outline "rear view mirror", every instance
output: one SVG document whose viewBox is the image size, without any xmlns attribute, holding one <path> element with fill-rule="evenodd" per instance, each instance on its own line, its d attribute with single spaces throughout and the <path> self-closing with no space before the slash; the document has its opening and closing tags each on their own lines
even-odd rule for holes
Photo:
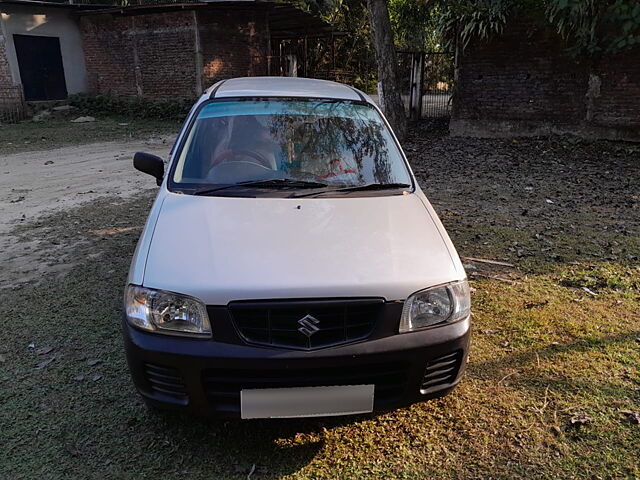
<svg viewBox="0 0 640 480">
<path fill-rule="evenodd" d="M 136 169 L 147 174 L 151 175 L 156 178 L 157 185 L 161 185 L 164 174 L 164 161 L 159 157 L 148 153 L 138 152 L 134 154 L 133 164 Z"/>
</svg>

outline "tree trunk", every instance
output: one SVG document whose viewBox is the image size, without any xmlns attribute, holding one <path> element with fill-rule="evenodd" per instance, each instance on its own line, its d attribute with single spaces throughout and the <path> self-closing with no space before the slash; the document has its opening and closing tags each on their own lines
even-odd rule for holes
<svg viewBox="0 0 640 480">
<path fill-rule="evenodd" d="M 398 79 L 396 54 L 386 0 L 367 0 L 370 20 L 373 33 L 373 38 L 378 74 L 378 92 L 380 105 L 382 109 L 399 139 L 405 138 L 407 120 L 403 102 L 401 96 L 400 87 Z"/>
</svg>

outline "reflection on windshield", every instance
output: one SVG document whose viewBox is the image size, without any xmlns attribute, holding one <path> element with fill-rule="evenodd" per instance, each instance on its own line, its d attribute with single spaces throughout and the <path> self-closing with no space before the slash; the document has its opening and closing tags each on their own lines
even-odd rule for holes
<svg viewBox="0 0 640 480">
<path fill-rule="evenodd" d="M 334 186 L 354 186 L 375 183 L 412 183 L 401 156 L 389 132 L 374 108 L 346 102 L 323 101 L 248 100 L 213 102 L 202 108 L 188 136 L 177 163 L 173 177 L 175 184 L 198 185 L 225 185 L 258 180 L 285 179 L 320 182 Z"/>
</svg>

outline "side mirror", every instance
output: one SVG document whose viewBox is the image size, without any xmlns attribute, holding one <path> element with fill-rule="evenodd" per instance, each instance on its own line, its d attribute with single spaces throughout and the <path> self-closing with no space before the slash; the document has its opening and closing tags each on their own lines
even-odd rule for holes
<svg viewBox="0 0 640 480">
<path fill-rule="evenodd" d="M 159 157 L 148 153 L 138 152 L 134 155 L 133 163 L 134 167 L 141 172 L 149 174 L 156 178 L 157 185 L 161 185 L 164 175 L 164 161 Z"/>
</svg>

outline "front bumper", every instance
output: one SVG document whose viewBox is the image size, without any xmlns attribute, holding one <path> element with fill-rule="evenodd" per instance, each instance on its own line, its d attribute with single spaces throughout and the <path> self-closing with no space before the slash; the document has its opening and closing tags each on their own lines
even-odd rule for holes
<svg viewBox="0 0 640 480">
<path fill-rule="evenodd" d="M 124 340 L 128 362 L 135 385 L 147 403 L 160 408 L 188 409 L 198 414 L 221 417 L 240 417 L 240 390 L 250 388 L 375 384 L 374 411 L 386 410 L 444 395 L 458 383 L 465 368 L 470 339 L 470 318 L 456 323 L 411 333 L 393 335 L 351 344 L 311 351 L 301 351 L 262 347 L 148 333 L 133 328 L 124 320 L 123 325 Z"/>
</svg>

